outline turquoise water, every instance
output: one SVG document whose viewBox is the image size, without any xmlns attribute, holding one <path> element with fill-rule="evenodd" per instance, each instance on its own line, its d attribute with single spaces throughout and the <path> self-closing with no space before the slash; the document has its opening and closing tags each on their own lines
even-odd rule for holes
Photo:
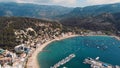
<svg viewBox="0 0 120 68">
<path fill-rule="evenodd" d="M 77 37 L 66 39 L 60 41 L 56 41 L 52 43 L 48 46 L 44 48 L 45 51 L 44 52 L 40 52 L 38 56 L 38 60 L 41 68 L 49 68 L 55 64 L 59 61 L 63 59 L 69 55 L 70 54 L 74 53 L 77 56 L 74 58 L 69 62 L 60 67 L 61 68 L 65 67 L 70 68 L 90 68 L 90 66 L 86 64 L 83 64 L 84 59 L 88 57 L 95 58 L 99 56 L 101 61 L 115 65 L 120 65 L 120 41 L 119 41 L 116 39 L 111 37 L 105 36 L 86 36 L 84 37 Z"/>
</svg>

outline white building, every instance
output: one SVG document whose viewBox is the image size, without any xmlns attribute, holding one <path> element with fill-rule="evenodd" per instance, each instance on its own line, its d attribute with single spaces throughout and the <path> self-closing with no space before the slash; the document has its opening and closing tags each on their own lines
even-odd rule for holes
<svg viewBox="0 0 120 68">
<path fill-rule="evenodd" d="M 24 52 L 26 47 L 25 48 L 25 44 L 20 44 L 22 45 L 19 45 L 14 48 L 17 53 L 20 53 Z"/>
</svg>

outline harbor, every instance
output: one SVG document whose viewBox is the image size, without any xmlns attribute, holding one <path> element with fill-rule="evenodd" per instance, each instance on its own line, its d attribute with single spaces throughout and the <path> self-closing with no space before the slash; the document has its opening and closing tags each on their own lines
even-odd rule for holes
<svg viewBox="0 0 120 68">
<path fill-rule="evenodd" d="M 63 65 L 59 64 L 61 66 L 56 67 L 57 68 L 91 68 L 91 64 L 86 63 L 85 65 L 83 62 L 85 59 L 85 58 L 89 57 L 95 60 L 96 61 L 97 61 L 104 63 L 103 65 L 107 65 L 106 64 L 110 66 L 114 66 L 112 67 L 111 68 L 119 68 L 120 64 L 120 58 L 119 60 L 120 53 L 119 55 L 120 49 L 118 47 L 120 43 L 119 41 L 111 37 L 107 36 L 87 36 L 83 37 L 79 36 L 80 37 L 77 37 L 66 39 L 59 41 L 54 42 L 48 45 L 49 46 L 43 49 L 44 50 L 50 51 L 48 52 L 43 52 L 39 53 L 38 57 L 38 61 L 40 65 L 40 68 L 53 68 L 51 67 L 55 68 L 55 66 L 56 65 L 62 60 L 69 56 L 71 54 L 75 54 L 76 57 L 71 60 L 68 62 L 64 64 Z M 100 58 L 96 58 L 100 60 L 97 60 L 95 59 L 97 56 L 101 58 L 99 59 Z M 103 68 L 109 68 L 111 67 L 100 67 Z M 96 68 L 100 68 L 99 66 Z M 105 48 L 104 50 L 102 49 Z M 117 52 L 114 51 L 116 50 Z M 88 47 L 87 45 L 88 43 Z M 101 63 L 100 64 L 102 65 Z M 119 66 L 116 66 L 117 65 Z"/>
<path fill-rule="evenodd" d="M 85 59 L 83 63 L 86 64 L 90 64 L 91 68 L 120 68 L 120 66 L 116 65 L 114 66 L 110 64 L 100 61 L 99 62 L 99 57 L 95 58 L 97 59 L 87 58 Z"/>
<path fill-rule="evenodd" d="M 70 54 L 69 56 L 55 64 L 56 65 L 49 67 L 52 68 L 56 68 L 60 67 L 60 66 L 65 64 L 75 57 L 75 54 Z"/>
</svg>

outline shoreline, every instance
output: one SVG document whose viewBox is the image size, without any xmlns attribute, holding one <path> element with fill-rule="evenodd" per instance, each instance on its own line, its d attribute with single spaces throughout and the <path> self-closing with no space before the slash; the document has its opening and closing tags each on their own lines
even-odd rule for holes
<svg viewBox="0 0 120 68">
<path fill-rule="evenodd" d="M 71 36 L 66 36 L 58 38 L 48 41 L 41 45 L 33 52 L 32 56 L 28 58 L 28 61 L 26 65 L 27 68 L 40 68 L 40 65 L 38 63 L 38 58 L 37 57 L 40 52 L 47 46 L 51 43 L 55 41 L 59 41 L 65 39 L 75 37 L 80 36 L 82 35 L 69 35 Z"/>
<path fill-rule="evenodd" d="M 38 63 L 38 58 L 37 57 L 40 52 L 47 46 L 51 43 L 55 41 L 59 41 L 65 39 L 79 36 L 83 36 L 81 35 L 69 35 L 71 36 L 66 36 L 58 38 L 58 37 L 55 39 L 48 41 L 41 45 L 33 52 L 32 56 L 28 58 L 28 61 L 26 67 L 29 68 L 40 68 L 40 65 Z M 120 38 L 116 36 L 102 35 L 89 35 L 92 36 L 107 36 L 117 38 L 115 39 L 120 40 Z"/>
</svg>

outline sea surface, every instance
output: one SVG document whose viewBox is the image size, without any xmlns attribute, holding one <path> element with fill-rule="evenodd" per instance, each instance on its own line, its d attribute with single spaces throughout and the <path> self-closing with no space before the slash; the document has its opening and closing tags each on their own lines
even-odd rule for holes
<svg viewBox="0 0 120 68">
<path fill-rule="evenodd" d="M 59 41 L 57 41 L 53 42 L 46 47 L 45 46 L 44 51 L 39 53 L 38 56 L 38 61 L 39 63 L 41 68 L 49 68 L 63 59 L 73 53 L 77 56 L 71 60 L 67 63 L 62 66 L 58 67 L 61 68 L 65 68 L 63 67 L 70 68 L 90 68 L 90 65 L 86 64 L 83 63 L 84 59 L 88 57 L 94 58 L 99 57 L 101 58 L 98 60 L 114 65 L 120 65 L 120 41 L 114 38 L 107 36 L 83 36 L 85 37 L 78 36 L 80 37 L 75 37 L 66 39 Z"/>
</svg>

